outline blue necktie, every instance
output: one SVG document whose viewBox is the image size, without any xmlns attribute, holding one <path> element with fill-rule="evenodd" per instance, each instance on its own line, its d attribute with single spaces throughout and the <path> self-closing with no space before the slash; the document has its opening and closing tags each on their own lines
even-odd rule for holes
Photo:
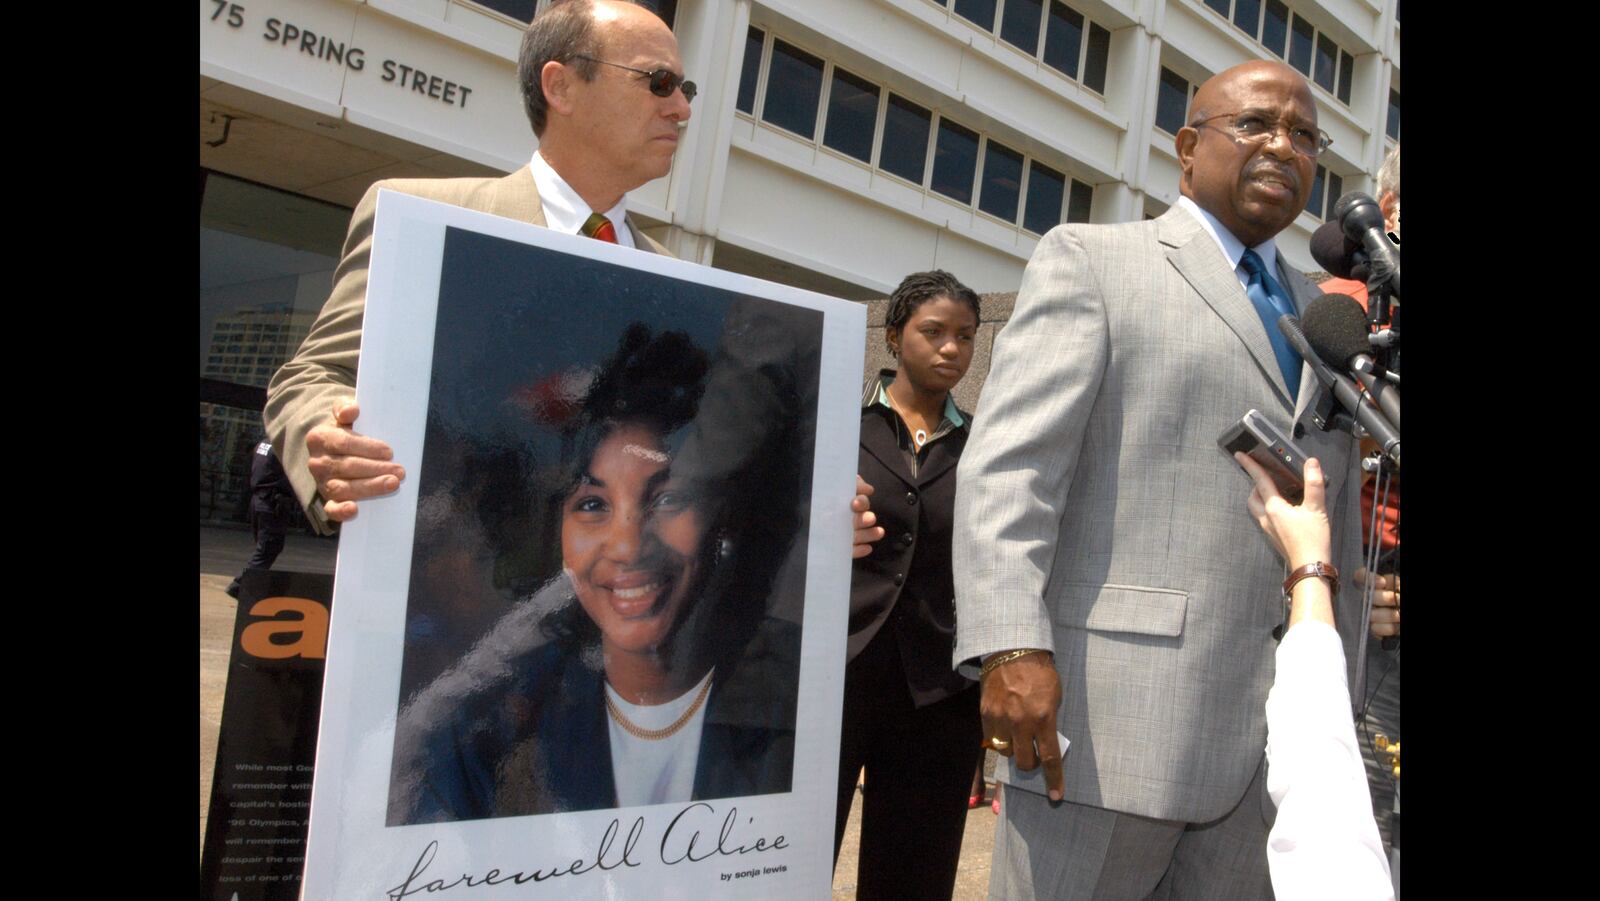
<svg viewBox="0 0 1600 901">
<path fill-rule="evenodd" d="M 1302 359 L 1276 325 L 1281 315 L 1294 315 L 1295 311 L 1292 303 L 1282 287 L 1266 271 L 1262 260 L 1253 250 L 1245 249 L 1239 265 L 1247 272 L 1246 293 L 1261 318 L 1286 384 L 1291 402 L 1298 397 Z"/>
</svg>

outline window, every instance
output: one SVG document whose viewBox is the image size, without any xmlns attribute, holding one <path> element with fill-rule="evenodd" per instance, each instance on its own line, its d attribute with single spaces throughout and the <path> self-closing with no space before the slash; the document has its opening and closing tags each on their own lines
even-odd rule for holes
<svg viewBox="0 0 1600 901">
<path fill-rule="evenodd" d="M 767 87 L 762 118 L 766 121 L 810 139 L 814 138 L 822 84 L 823 60 L 796 47 L 775 39 L 768 75 Z"/>
<path fill-rule="evenodd" d="M 1160 71 L 1155 122 L 1157 127 L 1174 136 L 1186 123 L 1188 104 L 1194 89 L 1186 79 L 1163 66 Z"/>
<path fill-rule="evenodd" d="M 529 23 L 537 12 L 542 12 L 551 5 L 549 0 L 472 0 L 473 4 L 493 10 L 520 22 Z M 640 0 L 640 4 L 658 14 L 670 28 L 674 23 L 677 0 Z"/>
<path fill-rule="evenodd" d="M 886 171 L 919 185 L 923 183 L 932 116 L 931 111 L 894 94 L 889 94 L 879 166 Z"/>
<path fill-rule="evenodd" d="M 792 133 L 907 182 L 922 191 L 930 191 L 1012 225 L 1041 234 L 1063 221 L 1088 221 L 1094 190 L 1091 185 L 1076 181 L 1009 146 L 780 39 L 754 27 L 747 35 L 745 64 L 741 77 L 739 113 Z M 820 137 L 815 137 L 819 108 L 823 118 Z M 1041 1 L 1034 6 L 1043 20 L 1046 10 Z M 764 61 L 766 86 L 758 92 Z M 769 40 L 773 49 L 763 56 L 762 45 Z"/>
<path fill-rule="evenodd" d="M 836 67 L 833 72 L 823 139 L 824 145 L 866 163 L 870 162 L 880 92 L 878 86 Z"/>
<path fill-rule="evenodd" d="M 676 8 L 679 0 L 637 0 L 641 5 L 657 14 L 669 28 L 674 28 Z"/>
<path fill-rule="evenodd" d="M 1296 13 L 1291 20 L 1290 8 L 1281 0 L 1205 0 L 1205 5 L 1226 18 L 1273 54 L 1285 60 L 1308 78 L 1348 106 L 1352 93 L 1354 57 L 1338 45 L 1331 36 L 1318 30 L 1311 22 Z"/>
<path fill-rule="evenodd" d="M 1313 52 L 1314 28 L 1307 20 L 1297 14 L 1294 18 L 1290 43 L 1289 64 L 1309 76 Z"/>
<path fill-rule="evenodd" d="M 1023 165 L 1023 156 L 991 139 L 986 142 L 982 182 L 979 199 L 979 210 L 1014 224 L 1016 220 L 1021 188 Z"/>
<path fill-rule="evenodd" d="M 345 208 L 202 169 L 199 221 L 198 370 L 201 376 L 264 389 L 272 371 L 288 354 L 271 350 L 275 336 L 292 327 L 303 331 L 314 320 L 332 282 L 351 212 Z M 260 412 L 202 402 L 199 460 L 202 517 L 228 518 L 244 508 L 249 493 L 220 490 L 231 470 L 242 486 L 249 476 L 251 452 L 259 438 Z"/>
<path fill-rule="evenodd" d="M 1316 169 L 1311 195 L 1308 199 L 1306 210 L 1316 217 L 1326 220 L 1331 219 L 1333 208 L 1343 193 L 1342 176 L 1331 172 L 1319 164 Z"/>
<path fill-rule="evenodd" d="M 1039 45 L 1040 28 L 1043 12 L 1043 0 L 1007 0 L 1002 12 L 1000 27 L 1000 38 L 1034 56 Z"/>
<path fill-rule="evenodd" d="M 1103 95 L 1108 66 L 1110 37 L 1109 31 L 1097 24 L 1091 22 L 1088 37 L 1083 85 Z"/>
<path fill-rule="evenodd" d="M 1284 58 L 1289 24 L 1289 12 L 1287 6 L 1279 0 L 1267 0 L 1260 42 L 1271 52 L 1280 58 Z"/>
<path fill-rule="evenodd" d="M 1056 0 L 1052 0 L 1047 27 L 1043 57 L 1045 62 L 1075 80 L 1078 76 L 1080 55 L 1084 34 L 1084 16 Z"/>
<path fill-rule="evenodd" d="M 1400 141 L 1400 94 L 1398 90 L 1390 89 L 1388 113 L 1386 125 L 1386 134 L 1395 141 Z"/>
<path fill-rule="evenodd" d="M 931 189 L 961 203 L 971 203 L 976 166 L 979 136 L 976 132 L 941 116 L 935 147 Z"/>
<path fill-rule="evenodd" d="M 1336 67 L 1339 48 L 1324 34 L 1318 34 L 1312 80 L 1331 93 L 1335 91 Z"/>
<path fill-rule="evenodd" d="M 1110 32 L 1098 24 L 1086 21 L 1083 15 L 1059 0 L 1049 0 L 1046 13 L 1046 0 L 1004 0 L 1002 5 L 993 0 L 954 0 L 950 7 L 958 16 L 986 31 L 997 32 L 1001 40 L 1044 62 L 1074 80 L 1080 79 L 1080 62 L 1082 63 L 1081 84 L 1097 92 L 1104 93 L 1109 58 Z"/>
<path fill-rule="evenodd" d="M 1235 0 L 1232 21 L 1253 38 L 1259 34 L 1259 23 L 1261 8 L 1261 0 Z"/>
<path fill-rule="evenodd" d="M 736 103 L 737 110 L 753 115 L 765 34 L 760 30 L 751 26 L 748 31 Z"/>
<path fill-rule="evenodd" d="M 1063 174 L 1035 161 L 1030 166 L 1026 207 L 1023 224 L 1025 228 L 1041 235 L 1060 223 L 1065 191 L 1066 178 Z"/>
<path fill-rule="evenodd" d="M 1075 179 L 1072 182 L 1068 208 L 1067 221 L 1074 223 L 1085 223 L 1090 221 L 1093 196 L 1093 187 Z"/>
<path fill-rule="evenodd" d="M 472 0 L 476 5 L 488 8 L 501 14 L 524 23 L 530 22 L 534 16 L 536 4 L 535 0 Z"/>
<path fill-rule="evenodd" d="M 996 0 L 954 0 L 952 8 L 956 14 L 972 22 L 985 30 L 993 30 L 995 19 Z"/>
</svg>

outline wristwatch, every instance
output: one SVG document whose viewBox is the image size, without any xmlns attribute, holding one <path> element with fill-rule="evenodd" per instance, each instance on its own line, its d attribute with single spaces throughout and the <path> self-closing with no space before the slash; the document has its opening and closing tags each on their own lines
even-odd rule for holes
<svg viewBox="0 0 1600 901">
<path fill-rule="evenodd" d="M 1331 594 L 1336 597 L 1339 585 L 1339 574 L 1336 568 L 1329 563 L 1319 561 L 1306 564 L 1292 571 L 1285 580 L 1283 584 L 1283 598 L 1287 604 L 1290 600 L 1293 587 L 1304 579 L 1313 577 L 1322 578 L 1328 581 Z"/>
<path fill-rule="evenodd" d="M 1280 642 L 1287 629 L 1292 605 L 1292 591 L 1295 585 L 1307 578 L 1322 578 L 1328 582 L 1330 590 L 1330 606 L 1336 601 L 1339 584 L 1339 575 L 1337 569 L 1331 564 L 1317 560 L 1294 569 L 1285 580 L 1282 587 L 1283 621 L 1272 632 L 1274 638 Z"/>
</svg>

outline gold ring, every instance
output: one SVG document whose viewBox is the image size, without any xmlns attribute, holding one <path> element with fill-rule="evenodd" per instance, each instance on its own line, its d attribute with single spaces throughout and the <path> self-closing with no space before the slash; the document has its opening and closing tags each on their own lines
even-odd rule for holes
<svg viewBox="0 0 1600 901">
<path fill-rule="evenodd" d="M 1010 742 L 996 737 L 989 739 L 990 746 L 996 751 L 1004 751 L 1010 747 Z"/>
</svg>

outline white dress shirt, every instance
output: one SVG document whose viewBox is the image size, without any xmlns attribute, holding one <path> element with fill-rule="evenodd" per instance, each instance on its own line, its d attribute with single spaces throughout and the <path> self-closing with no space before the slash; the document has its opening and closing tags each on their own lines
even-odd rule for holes
<svg viewBox="0 0 1600 901">
<path fill-rule="evenodd" d="M 536 150 L 529 163 L 548 228 L 572 234 L 579 234 L 583 225 L 594 211 Z M 625 193 L 620 201 L 602 214 L 611 221 L 616 232 L 617 242 L 622 247 L 636 248 L 633 235 L 626 222 L 627 198 Z"/>
<path fill-rule="evenodd" d="M 1186 196 L 1180 196 L 1177 203 L 1197 219 L 1206 232 L 1211 236 L 1228 261 L 1242 287 L 1247 287 L 1249 275 L 1239 267 L 1246 246 L 1212 215 Z M 1274 237 L 1251 248 L 1261 259 L 1266 270 L 1275 281 L 1281 281 L 1277 264 L 1277 254 Z"/>
</svg>

